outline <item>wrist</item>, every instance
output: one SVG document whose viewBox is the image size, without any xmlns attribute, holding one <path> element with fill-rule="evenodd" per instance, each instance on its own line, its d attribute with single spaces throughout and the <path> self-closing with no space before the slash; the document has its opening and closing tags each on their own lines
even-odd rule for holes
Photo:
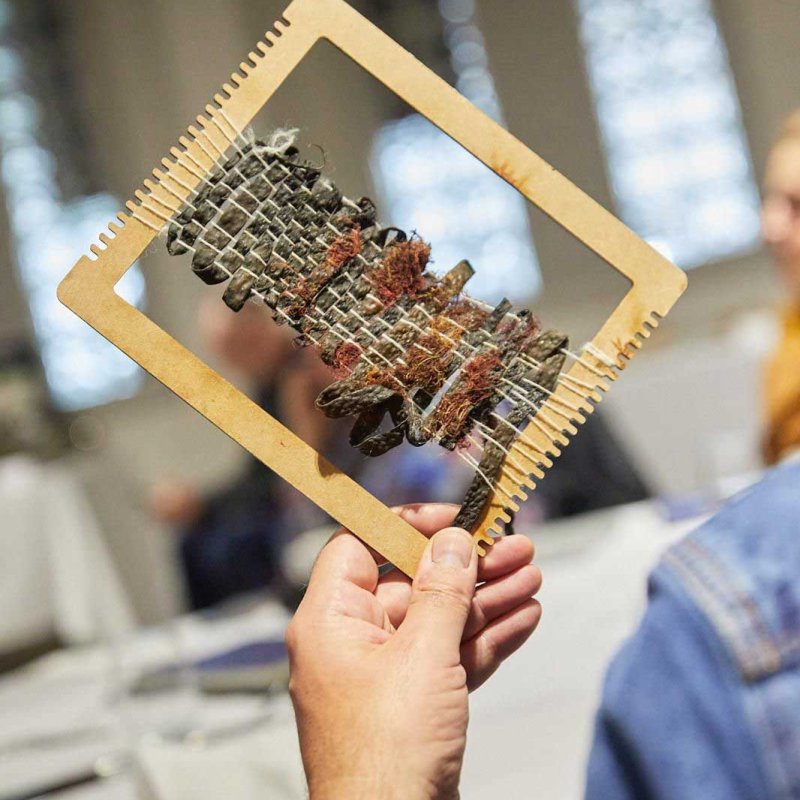
<svg viewBox="0 0 800 800">
<path fill-rule="evenodd" d="M 405 736 L 395 730 L 389 742 L 379 729 L 353 735 L 352 740 L 346 748 L 341 741 L 329 739 L 317 747 L 303 749 L 304 738 L 301 734 L 301 744 L 310 800 L 459 800 L 459 782 L 461 761 L 437 753 L 436 742 L 428 742 L 425 746 L 418 742 L 404 747 Z"/>
<path fill-rule="evenodd" d="M 395 780 L 382 781 L 378 776 L 371 775 L 362 777 L 349 775 L 351 776 L 328 779 L 309 780 L 309 800 L 406 800 L 430 800 L 412 791 L 411 787 L 405 786 Z"/>
<path fill-rule="evenodd" d="M 383 779 L 378 775 L 359 776 L 350 775 L 332 779 L 309 779 L 308 785 L 309 793 L 309 800 L 459 800 L 460 794 L 457 788 L 451 792 L 442 793 L 431 787 L 427 787 L 407 778 L 399 779 L 395 777 Z"/>
<path fill-rule="evenodd" d="M 417 780 L 415 776 L 407 775 L 402 777 L 374 772 L 360 774 L 354 770 L 349 774 L 336 777 L 308 777 L 309 800 L 459 800 L 459 793 L 457 787 L 454 791 L 442 793 L 425 781 Z"/>
</svg>

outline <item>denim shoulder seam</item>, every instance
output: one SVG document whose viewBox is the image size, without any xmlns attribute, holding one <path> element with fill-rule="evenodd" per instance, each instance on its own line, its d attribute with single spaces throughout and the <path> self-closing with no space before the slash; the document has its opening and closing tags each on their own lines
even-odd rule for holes
<svg viewBox="0 0 800 800">
<path fill-rule="evenodd" d="M 675 574 L 714 629 L 730 654 L 742 678 L 750 682 L 778 671 L 781 667 L 781 652 L 763 621 L 755 605 L 745 591 L 738 585 L 735 578 L 716 557 L 711 550 L 689 537 L 666 552 L 661 563 Z"/>
</svg>

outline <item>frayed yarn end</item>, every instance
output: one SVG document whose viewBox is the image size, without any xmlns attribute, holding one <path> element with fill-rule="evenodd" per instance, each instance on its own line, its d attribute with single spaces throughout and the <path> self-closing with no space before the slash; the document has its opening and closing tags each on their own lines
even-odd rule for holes
<svg viewBox="0 0 800 800">
<path fill-rule="evenodd" d="M 430 258 L 430 245 L 417 238 L 390 246 L 380 264 L 368 275 L 377 295 L 384 304 L 392 304 L 404 294 L 414 301 L 427 286 L 423 273 Z"/>
<path fill-rule="evenodd" d="M 475 356 L 463 367 L 454 386 L 442 399 L 429 419 L 431 433 L 458 443 L 467 435 L 470 417 L 473 412 L 480 404 L 489 399 L 495 390 L 497 371 L 502 365 L 499 353 L 495 350 Z"/>
<path fill-rule="evenodd" d="M 286 129 L 276 129 L 270 136 L 265 146 L 265 150 L 268 155 L 284 155 L 289 148 L 293 146 L 300 131 L 300 128 L 288 128 Z"/>
<path fill-rule="evenodd" d="M 344 342 L 336 348 L 334 355 L 332 364 L 334 377 L 338 380 L 342 380 L 349 376 L 355 366 L 360 360 L 362 356 L 362 350 L 357 344 L 349 342 Z"/>
</svg>

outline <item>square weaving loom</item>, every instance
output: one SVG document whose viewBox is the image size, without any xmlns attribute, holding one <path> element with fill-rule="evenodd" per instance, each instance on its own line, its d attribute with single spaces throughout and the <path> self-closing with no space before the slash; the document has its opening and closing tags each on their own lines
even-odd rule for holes
<svg viewBox="0 0 800 800">
<path fill-rule="evenodd" d="M 326 39 L 496 173 L 630 281 L 631 286 L 613 313 L 565 370 L 512 444 L 472 531 L 479 551 L 483 555 L 497 533 L 568 441 L 621 370 L 686 288 L 685 274 L 342 0 L 294 0 L 219 94 L 162 163 L 118 219 L 91 249 L 92 255 L 81 258 L 61 283 L 57 296 L 69 308 L 219 428 L 409 576 L 413 576 L 427 539 L 235 388 L 114 291 L 115 285 L 165 227 L 164 208 L 176 212 L 190 204 L 200 184 L 211 185 L 211 177 L 231 147 L 235 147 L 257 114 L 319 39 Z"/>
</svg>

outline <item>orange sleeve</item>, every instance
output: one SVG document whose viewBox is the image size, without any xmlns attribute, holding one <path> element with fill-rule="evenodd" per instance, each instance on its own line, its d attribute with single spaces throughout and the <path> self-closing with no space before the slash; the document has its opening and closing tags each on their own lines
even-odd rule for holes
<svg viewBox="0 0 800 800">
<path fill-rule="evenodd" d="M 794 311 L 787 314 L 784 320 L 782 336 L 777 348 L 769 360 L 764 373 L 764 407 L 766 426 L 766 432 L 764 446 L 764 456 L 767 463 L 774 463 L 790 450 L 800 447 L 800 311 Z"/>
</svg>

